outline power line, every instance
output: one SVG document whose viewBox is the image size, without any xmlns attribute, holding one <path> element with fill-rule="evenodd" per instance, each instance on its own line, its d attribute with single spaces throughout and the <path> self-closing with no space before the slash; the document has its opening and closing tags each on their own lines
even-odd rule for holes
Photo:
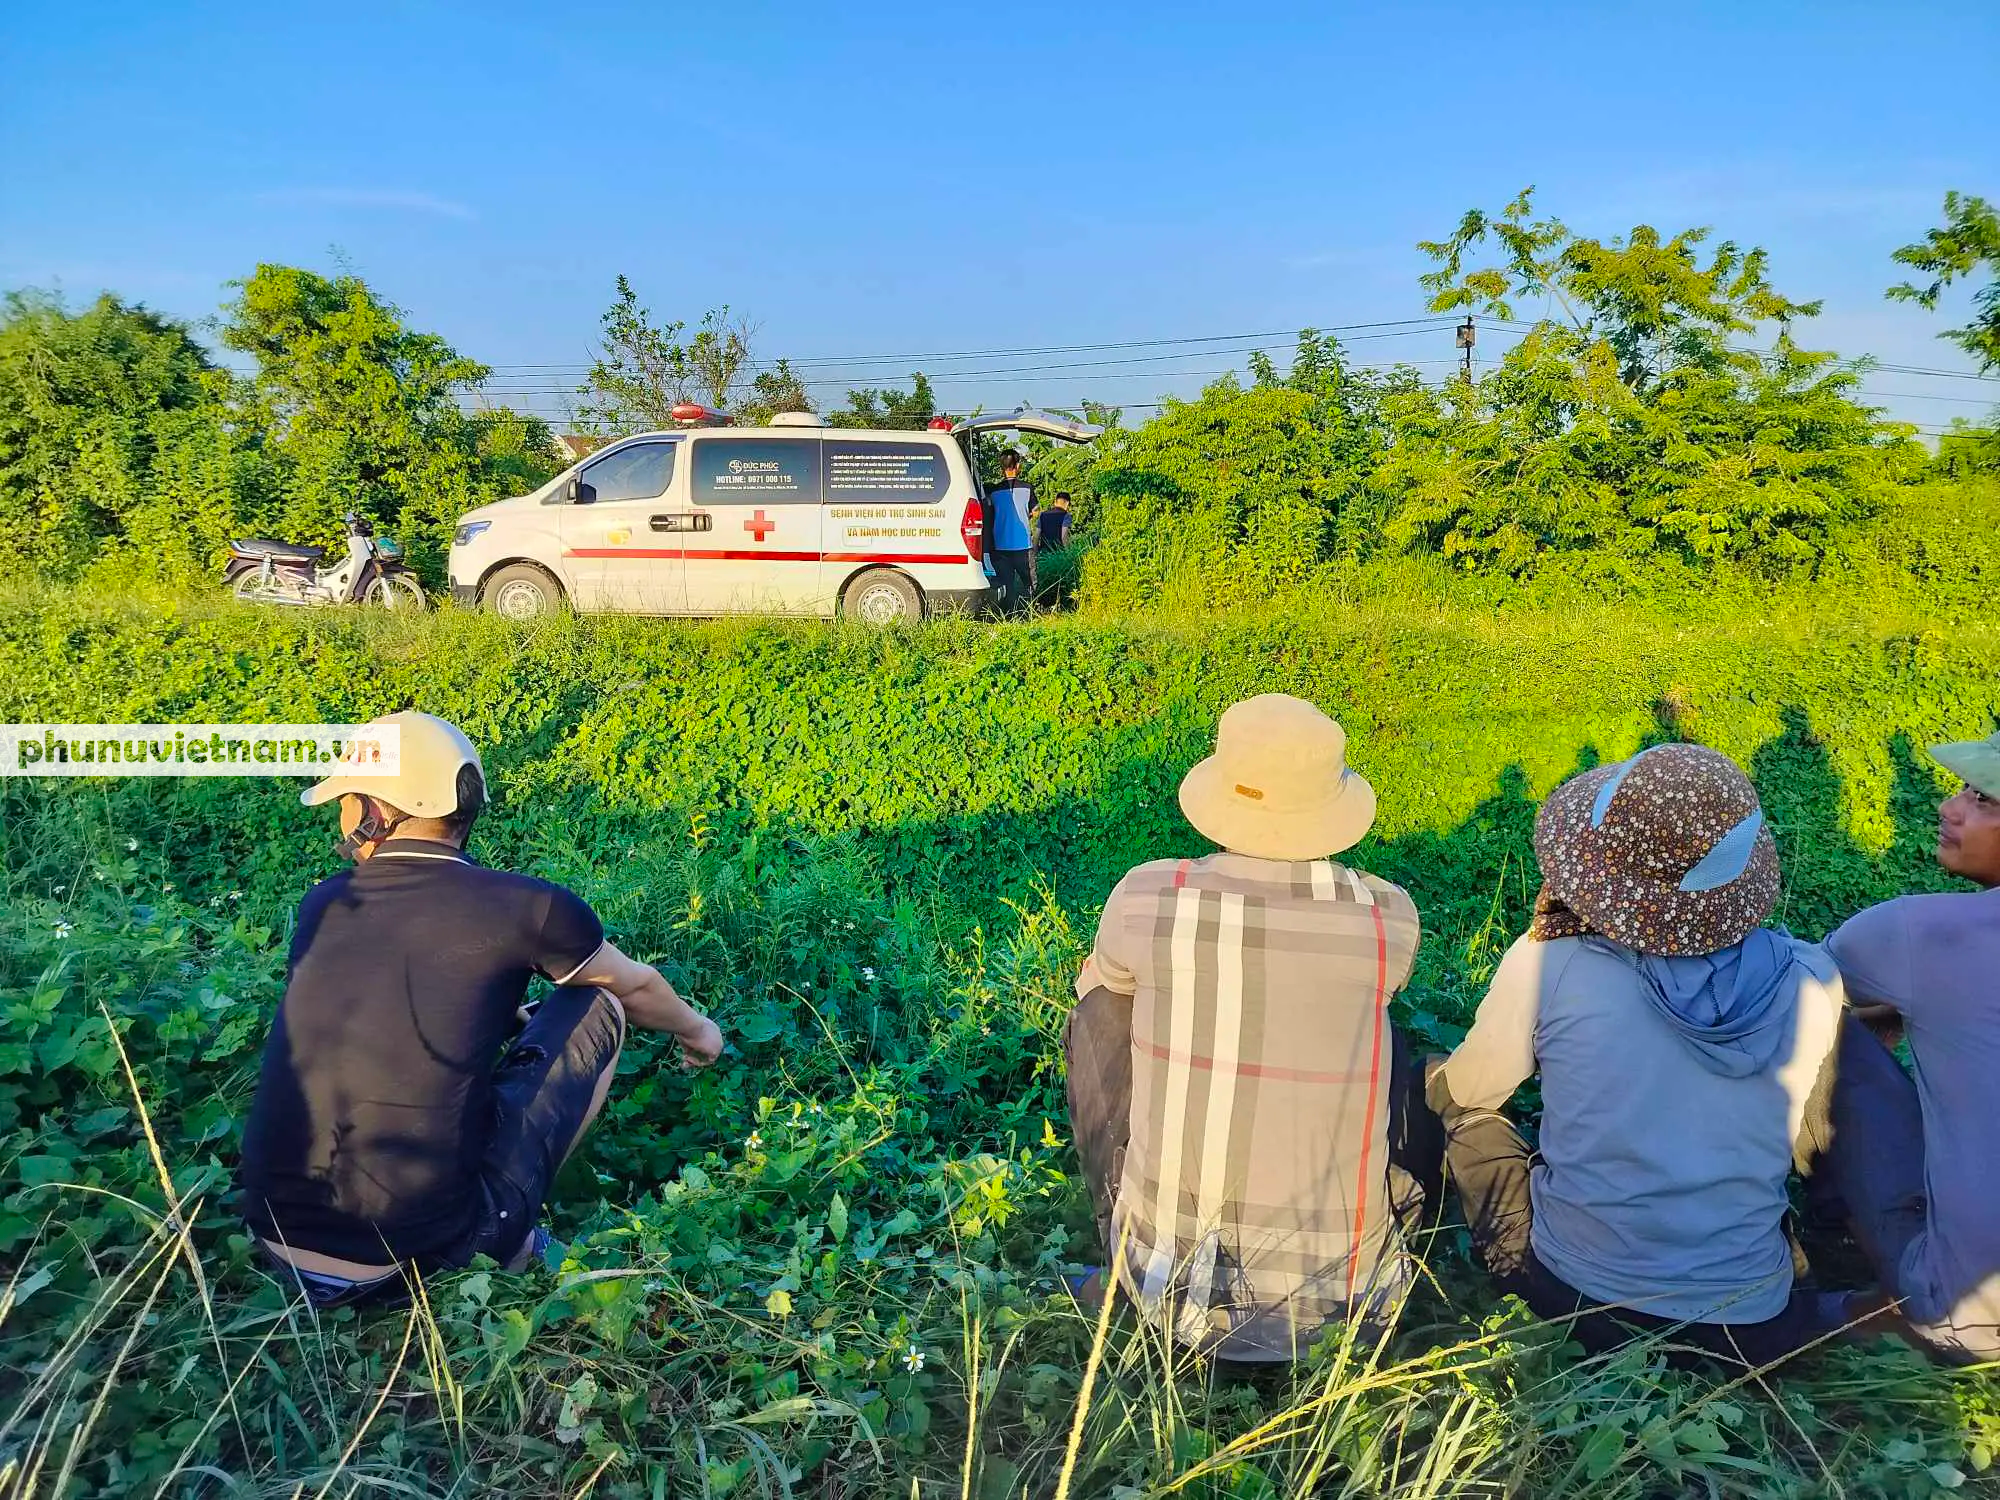
<svg viewBox="0 0 2000 1500">
<path fill-rule="evenodd" d="M 1948 378 L 2000 384 L 2000 376 L 1937 369 L 1899 364 L 1877 363 L 1872 367 L 1877 370 L 1895 373 L 1917 375 L 1939 378 Z"/>
<path fill-rule="evenodd" d="M 1007 358 L 1117 350 L 1296 338 L 1302 330 L 1294 328 L 1274 331 L 1117 341 L 1113 342 L 890 354 L 798 357 L 787 360 L 791 367 L 895 363 L 973 358 Z M 1380 321 L 1323 327 L 1312 330 L 1323 334 L 1439 323 L 1439 315 L 1429 317 Z M 495 370 L 568 370 L 588 367 L 522 364 L 490 366 Z"/>
<path fill-rule="evenodd" d="M 1857 394 L 1889 399 L 1949 402 L 1985 406 L 2000 406 L 2000 396 L 1990 397 L 1970 397 L 1925 393 L 1878 391 L 1862 388 L 1857 390 Z"/>
<path fill-rule="evenodd" d="M 1146 365 L 1183 357 L 1188 351 L 1176 350 L 1165 353 L 1103 359 L 965 369 L 961 368 L 922 372 L 931 381 L 1043 374 L 1047 372 Z M 588 367 L 550 367 L 540 367 L 540 373 L 510 375 L 503 378 L 512 383 L 507 388 L 542 379 L 560 379 L 563 375 L 588 376 Z M 810 387 L 851 385 L 885 377 L 863 373 L 804 380 L 799 383 Z M 1360 335 L 1351 342 L 1407 337 L 1435 331 L 1429 327 Z M 1264 346 L 1252 343 L 1233 348 L 1202 350 L 1210 354 L 1246 354 L 1263 352 Z M 1137 374 L 1155 373 L 1150 371 L 1133 371 Z"/>
</svg>

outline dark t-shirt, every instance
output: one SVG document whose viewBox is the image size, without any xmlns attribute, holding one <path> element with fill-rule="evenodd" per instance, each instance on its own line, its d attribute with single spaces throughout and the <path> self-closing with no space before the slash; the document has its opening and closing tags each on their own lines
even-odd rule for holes
<svg viewBox="0 0 2000 1500">
<path fill-rule="evenodd" d="M 309 891 L 299 910 L 285 991 L 266 1047 L 238 1176 L 244 1215 L 254 1232 L 296 1247 L 355 1261 L 420 1260 L 448 1252 L 471 1231 L 479 1211 L 478 1171 L 492 1120 L 491 1076 L 534 972 L 562 982 L 584 966 L 605 941 L 600 921 L 580 897 L 547 881 L 481 867 L 448 844 L 400 838 Z"/>
<path fill-rule="evenodd" d="M 1039 512 L 1037 519 L 1040 546 L 1044 549 L 1058 548 L 1066 544 L 1072 520 L 1070 511 L 1055 507 L 1050 507 Z"/>
</svg>

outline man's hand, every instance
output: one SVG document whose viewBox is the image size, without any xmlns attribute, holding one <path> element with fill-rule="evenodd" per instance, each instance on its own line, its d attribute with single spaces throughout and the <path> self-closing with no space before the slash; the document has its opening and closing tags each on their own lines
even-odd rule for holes
<svg viewBox="0 0 2000 1500">
<path fill-rule="evenodd" d="M 607 940 L 584 968 L 569 978 L 570 985 L 598 985 L 618 998 L 629 1025 L 673 1035 L 679 1043 L 684 1067 L 707 1067 L 720 1057 L 724 1039 L 715 1023 L 684 1000 L 655 968 L 627 957 Z"/>
<path fill-rule="evenodd" d="M 724 1038 L 719 1028 L 711 1018 L 697 1012 L 694 1016 L 694 1025 L 690 1030 L 676 1034 L 684 1067 L 690 1070 L 705 1068 L 719 1059 L 724 1046 Z"/>
<path fill-rule="evenodd" d="M 1850 1005 L 1853 1015 L 1886 1046 L 1892 1049 L 1901 1041 L 1904 1033 L 1904 1023 L 1902 1015 L 1894 1006 L 1879 1002 L 1867 1002 Z"/>
</svg>

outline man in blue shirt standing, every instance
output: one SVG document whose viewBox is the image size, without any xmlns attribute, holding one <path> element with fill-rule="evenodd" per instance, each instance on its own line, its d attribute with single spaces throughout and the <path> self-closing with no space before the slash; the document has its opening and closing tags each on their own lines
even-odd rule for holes
<svg viewBox="0 0 2000 1500">
<path fill-rule="evenodd" d="M 1002 456 L 1003 481 L 989 492 L 987 499 L 989 509 L 988 552 L 1003 612 L 1011 617 L 1027 614 L 1033 586 L 1033 523 L 1037 503 L 1031 486 L 1020 476 L 1022 457 L 1011 449 Z"/>
</svg>

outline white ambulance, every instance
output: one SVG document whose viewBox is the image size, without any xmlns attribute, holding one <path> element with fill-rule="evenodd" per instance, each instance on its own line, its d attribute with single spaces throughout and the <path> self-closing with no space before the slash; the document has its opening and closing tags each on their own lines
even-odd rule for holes
<svg viewBox="0 0 2000 1500">
<path fill-rule="evenodd" d="M 855 617 L 878 625 L 956 609 L 983 610 L 991 599 L 984 561 L 988 513 L 968 452 L 973 433 L 1013 430 L 1070 442 L 1088 442 L 1103 429 L 1058 415 L 1025 409 L 912 431 L 830 428 L 815 414 L 779 414 L 770 427 L 733 427 L 722 415 L 691 406 L 675 409 L 683 429 L 642 434 L 606 446 L 530 494 L 495 502 L 461 517 L 448 560 L 452 597 L 511 618 L 532 618 L 566 604 L 580 611 L 703 616 L 748 612 Z"/>
</svg>

